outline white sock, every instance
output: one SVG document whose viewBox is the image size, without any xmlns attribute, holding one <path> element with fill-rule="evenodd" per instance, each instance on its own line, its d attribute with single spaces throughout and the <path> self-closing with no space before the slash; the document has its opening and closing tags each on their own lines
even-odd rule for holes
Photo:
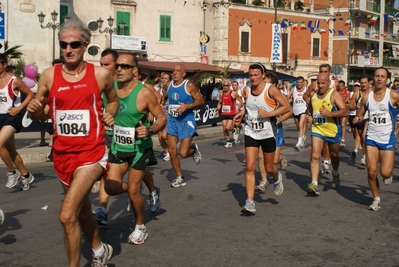
<svg viewBox="0 0 399 267">
<path fill-rule="evenodd" d="M 100 247 L 96 249 L 92 249 L 93 253 L 95 257 L 99 257 L 104 254 L 104 247 L 102 241 Z"/>
<path fill-rule="evenodd" d="M 376 197 L 373 199 L 376 200 L 380 202 L 380 196 Z"/>
<path fill-rule="evenodd" d="M 145 225 L 143 224 L 140 225 L 136 224 L 135 229 L 135 230 L 139 229 L 143 229 L 144 228 L 145 230 Z"/>
<path fill-rule="evenodd" d="M 339 175 L 339 172 L 334 170 L 333 171 L 333 175 L 335 176 Z"/>
<path fill-rule="evenodd" d="M 318 181 L 312 181 L 312 185 L 313 184 L 317 186 L 318 185 Z"/>
</svg>

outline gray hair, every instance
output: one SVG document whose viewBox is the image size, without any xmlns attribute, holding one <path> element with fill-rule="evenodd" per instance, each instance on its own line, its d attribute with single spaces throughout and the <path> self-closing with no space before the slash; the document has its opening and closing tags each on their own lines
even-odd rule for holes
<svg viewBox="0 0 399 267">
<path fill-rule="evenodd" d="M 75 18 L 76 19 L 71 19 L 67 22 L 63 24 L 62 25 L 58 33 L 58 39 L 60 39 L 63 33 L 67 30 L 71 29 L 75 29 L 81 32 L 81 37 L 87 42 L 85 43 L 90 43 L 91 37 L 92 36 L 91 33 L 90 29 L 81 21 L 79 19 Z"/>
</svg>

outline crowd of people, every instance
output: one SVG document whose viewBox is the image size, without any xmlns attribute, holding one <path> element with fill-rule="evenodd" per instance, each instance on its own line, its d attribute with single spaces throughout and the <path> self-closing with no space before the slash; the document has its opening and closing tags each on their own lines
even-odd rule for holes
<svg viewBox="0 0 399 267">
<path fill-rule="evenodd" d="M 63 227 L 66 251 L 70 266 L 79 266 L 83 232 L 92 246 L 92 266 L 106 266 L 113 253 L 113 247 L 101 241 L 98 228 L 108 228 L 107 207 L 110 196 L 126 193 L 128 197 L 128 208 L 133 210 L 135 218 L 134 231 L 128 236 L 128 243 L 139 245 L 146 241 L 149 234 L 145 225 L 144 200 L 142 194 L 144 184 L 148 188 L 151 213 L 159 212 L 161 189 L 155 185 L 153 175 L 146 167 L 157 164 L 151 136 L 156 134 L 164 152 L 163 161 L 169 161 L 176 175 L 170 186 L 176 189 L 187 185 L 181 166 L 181 159 L 192 157 L 196 164 L 200 164 L 202 156 L 198 146 L 193 140 L 197 133 L 193 110 L 204 104 L 204 98 L 194 83 L 187 78 L 184 66 L 176 64 L 172 73 L 162 73 L 152 86 L 141 73 L 134 55 L 107 49 L 101 53 L 100 67 L 85 61 L 84 56 L 91 38 L 90 30 L 80 21 L 71 20 L 62 25 L 58 34 L 59 43 L 64 61 L 53 65 L 42 73 L 35 96 L 18 78 L 6 72 L 7 58 L 0 53 L 0 95 L 3 100 L 0 106 L 0 155 L 8 170 L 6 187 L 11 188 L 21 183 L 21 190 L 28 190 L 35 177 L 27 170 L 15 148 L 14 134 L 20 130 L 22 112 L 25 107 L 33 120 L 46 121 L 49 117 L 53 123 L 54 135 L 51 154 L 55 171 L 60 180 L 65 196 L 60 208 L 59 219 Z M 339 164 L 339 148 L 345 146 L 345 130 L 347 117 L 356 144 L 351 156 L 356 158 L 362 147 L 367 168 L 369 186 L 374 197 L 369 209 L 375 211 L 381 208 L 381 199 L 379 194 L 378 169 L 385 185 L 392 183 L 399 100 L 399 94 L 396 90 L 387 88 L 390 72 L 382 67 L 375 69 L 372 85 L 370 77 L 362 76 L 348 91 L 343 81 L 338 81 L 331 73 L 331 65 L 321 64 L 316 81 L 309 84 L 304 77 L 297 77 L 291 90 L 287 82 L 280 83 L 277 76 L 260 63 L 249 65 L 249 84 L 240 89 L 237 81 L 226 79 L 222 81 L 223 90 L 212 93 L 212 99 L 218 102 L 216 110 L 222 121 L 226 149 L 240 142 L 239 135 L 244 135 L 246 201 L 240 212 L 246 215 L 256 214 L 255 191 L 264 191 L 269 184 L 268 175 L 273 179 L 274 194 L 279 197 L 284 191 L 283 176 L 276 166 L 284 170 L 287 166 L 287 160 L 281 152 L 284 136 L 282 122 L 293 116 L 297 127 L 298 139 L 295 148 L 300 151 L 305 145 L 307 127 L 311 125 L 310 181 L 306 193 L 316 196 L 320 194 L 318 179 L 321 167 L 323 173 L 332 173 L 332 188 L 338 189 L 340 185 Z M 99 199 L 98 207 L 93 214 L 89 197 L 90 192 L 98 193 Z M 262 178 L 257 186 L 255 177 L 256 164 Z M 4 223 L 4 213 L 0 208 L 0 224 Z M 392 84 L 399 87 L 399 80 Z M 127 181 L 122 180 L 127 173 Z"/>
</svg>

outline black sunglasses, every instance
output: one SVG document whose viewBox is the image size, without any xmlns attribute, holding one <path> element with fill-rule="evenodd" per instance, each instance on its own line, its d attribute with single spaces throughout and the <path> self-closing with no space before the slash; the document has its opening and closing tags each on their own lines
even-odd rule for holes
<svg viewBox="0 0 399 267">
<path fill-rule="evenodd" d="M 135 66 L 127 64 L 121 63 L 123 64 L 116 63 L 115 65 L 115 69 L 119 69 L 120 66 L 122 70 L 125 70 L 135 67 Z"/>
<path fill-rule="evenodd" d="M 62 49 L 66 49 L 68 45 L 73 49 L 77 49 L 78 48 L 84 44 L 84 42 L 79 41 L 67 42 L 61 41 L 60 40 L 59 45 L 61 48 Z"/>
</svg>

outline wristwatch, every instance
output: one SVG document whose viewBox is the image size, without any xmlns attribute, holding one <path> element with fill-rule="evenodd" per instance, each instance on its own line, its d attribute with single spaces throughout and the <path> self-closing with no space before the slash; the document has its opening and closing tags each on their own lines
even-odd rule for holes
<svg viewBox="0 0 399 267">
<path fill-rule="evenodd" d="M 190 109 L 194 108 L 193 107 L 192 102 L 189 106 Z"/>
<path fill-rule="evenodd" d="M 153 134 L 153 129 L 149 127 L 148 129 L 147 127 L 147 134 L 148 132 L 147 136 L 152 136 Z"/>
</svg>

